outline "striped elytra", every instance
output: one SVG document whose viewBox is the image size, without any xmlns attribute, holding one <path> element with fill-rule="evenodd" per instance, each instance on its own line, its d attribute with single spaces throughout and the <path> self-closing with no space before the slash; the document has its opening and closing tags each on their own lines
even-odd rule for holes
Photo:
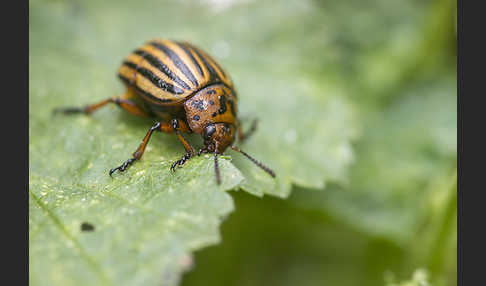
<svg viewBox="0 0 486 286">
<path fill-rule="evenodd" d="M 131 53 L 124 61 L 118 72 L 119 77 L 129 86 L 133 87 L 143 99 L 153 104 L 160 105 L 172 105 L 180 103 L 193 94 L 206 86 L 213 84 L 220 83 L 232 89 L 233 85 L 230 79 L 218 63 L 205 52 L 189 43 L 158 39 L 153 39 Z"/>
<path fill-rule="evenodd" d="M 234 145 L 237 134 L 238 141 L 243 142 L 256 129 L 254 123 L 248 132 L 243 132 L 237 116 L 237 98 L 231 79 L 218 63 L 204 51 L 188 43 L 161 39 L 153 39 L 135 50 L 125 58 L 118 71 L 118 76 L 125 84 L 127 88 L 126 92 L 120 96 L 110 97 L 97 103 L 88 105 L 84 107 L 68 107 L 54 110 L 67 114 L 81 113 L 90 114 L 112 102 L 129 113 L 138 116 L 155 118 L 156 122 L 147 132 L 140 145 L 130 158 L 121 165 L 109 171 L 110 177 L 116 170 L 123 172 L 136 161 L 141 159 L 153 132 L 174 133 L 182 144 L 186 152 L 182 157 L 171 165 L 171 170 L 181 166 L 196 154 L 209 153 L 214 154 L 214 160 L 217 183 L 221 183 L 217 154 L 223 154 L 228 147 L 242 154 L 274 178 L 276 173 Z M 181 133 L 195 133 L 201 135 L 204 145 L 196 152 L 190 143 L 184 137 Z"/>
</svg>

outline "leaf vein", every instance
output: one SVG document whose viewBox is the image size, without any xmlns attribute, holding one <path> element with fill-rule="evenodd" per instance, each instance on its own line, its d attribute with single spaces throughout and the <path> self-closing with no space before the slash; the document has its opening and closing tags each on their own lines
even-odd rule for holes
<svg viewBox="0 0 486 286">
<path fill-rule="evenodd" d="M 68 239 L 72 242 L 79 252 L 79 256 L 89 265 L 99 278 L 103 281 L 105 285 L 113 285 L 104 271 L 97 261 L 91 256 L 87 252 L 81 244 L 67 229 L 56 214 L 51 210 L 43 203 L 41 201 L 30 189 L 29 193 L 32 197 L 38 206 L 45 212 L 47 217 L 52 220 L 55 224 L 65 236 Z"/>
</svg>

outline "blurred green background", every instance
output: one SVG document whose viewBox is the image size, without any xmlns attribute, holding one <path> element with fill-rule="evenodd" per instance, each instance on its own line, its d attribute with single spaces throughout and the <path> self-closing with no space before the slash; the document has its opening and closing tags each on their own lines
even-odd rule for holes
<svg viewBox="0 0 486 286">
<path fill-rule="evenodd" d="M 94 1 L 30 0 L 29 17 L 31 79 L 30 110 L 35 112 L 39 102 L 35 88 L 42 88 L 59 95 L 63 82 L 57 87 L 46 86 L 40 79 L 45 66 L 57 64 L 48 57 L 61 52 L 67 57 L 85 57 L 112 68 L 112 74 L 90 74 L 92 80 L 112 78 L 116 68 L 127 52 L 153 37 L 185 39 L 209 50 L 236 78 L 237 85 L 257 86 L 259 82 L 241 82 L 242 74 L 254 74 L 269 86 L 273 83 L 297 86 L 292 77 L 304 79 L 318 86 L 326 86 L 353 106 L 354 118 L 351 124 L 353 132 L 349 164 L 343 164 L 342 176 L 331 177 L 322 189 L 294 180 L 290 196 L 285 199 L 272 196 L 256 197 L 244 192 L 230 192 L 236 209 L 221 224 L 221 243 L 196 251 L 190 258 L 180 285 L 424 285 L 456 285 L 457 188 L 456 169 L 457 150 L 456 121 L 456 2 L 448 0 L 331 0 L 259 1 L 253 0 L 149 1 Z M 252 111 L 251 102 L 243 100 L 242 111 Z M 43 165 L 32 159 L 31 170 L 39 171 Z M 281 116 L 292 119 L 293 113 L 271 115 L 277 122 Z M 305 114 L 305 107 L 295 104 L 295 114 Z M 30 125 L 36 127 L 40 119 L 32 115 Z M 262 93 L 271 99 L 273 89 L 263 89 Z M 278 149 L 278 143 L 267 138 L 266 143 Z M 77 103 L 85 102 L 85 97 L 72 100 Z M 305 157 L 299 164 L 305 170 Z M 250 115 L 259 116 L 257 110 Z M 313 128 L 304 131 L 312 134 Z M 31 280 L 32 285 L 41 284 Z"/>
</svg>

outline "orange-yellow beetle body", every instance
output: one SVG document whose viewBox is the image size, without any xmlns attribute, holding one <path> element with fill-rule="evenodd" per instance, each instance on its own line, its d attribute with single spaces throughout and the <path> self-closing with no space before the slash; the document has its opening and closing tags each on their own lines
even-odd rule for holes
<svg viewBox="0 0 486 286">
<path fill-rule="evenodd" d="M 274 172 L 235 146 L 231 146 L 235 141 L 236 133 L 240 142 L 247 138 L 255 129 L 255 123 L 247 134 L 242 132 L 237 115 L 237 99 L 233 84 L 229 76 L 215 60 L 202 50 L 188 43 L 159 39 L 153 39 L 137 49 L 127 56 L 118 70 L 118 75 L 127 87 L 127 91 L 119 97 L 112 97 L 98 103 L 81 108 L 64 108 L 56 110 L 66 114 L 77 113 L 84 113 L 89 114 L 109 103 L 114 103 L 131 114 L 142 116 L 157 118 L 157 122 L 151 127 L 132 157 L 118 167 L 110 170 L 110 175 L 117 170 L 122 172 L 135 161 L 141 158 L 151 136 L 154 131 L 160 131 L 170 133 L 175 133 L 187 152 L 183 157 L 172 164 L 171 170 L 175 170 L 175 166 L 181 166 L 196 153 L 194 149 L 183 136 L 182 132 L 200 134 L 204 141 L 204 146 L 197 153 L 214 153 L 216 177 L 219 185 L 220 178 L 217 160 L 217 155 L 223 153 L 230 145 L 233 150 L 241 153 L 272 176 L 275 177 Z"/>
</svg>

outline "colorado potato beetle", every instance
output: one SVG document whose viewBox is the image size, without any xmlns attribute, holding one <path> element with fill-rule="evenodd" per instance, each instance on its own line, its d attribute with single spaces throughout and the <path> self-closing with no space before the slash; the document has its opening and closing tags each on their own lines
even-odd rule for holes
<svg viewBox="0 0 486 286">
<path fill-rule="evenodd" d="M 126 86 L 126 91 L 123 95 L 106 99 L 100 102 L 82 107 L 71 107 L 55 109 L 55 111 L 67 114 L 83 113 L 90 114 L 109 103 L 113 103 L 133 115 L 156 118 L 157 122 L 150 128 L 139 146 L 130 158 L 121 165 L 109 171 L 110 177 L 116 171 L 124 172 L 130 165 L 141 158 L 153 132 L 157 131 L 175 134 L 184 147 L 186 153 L 171 165 L 171 170 L 175 171 L 177 166 L 181 166 L 196 154 L 195 150 L 181 133 L 194 133 L 199 134 L 203 137 L 204 146 L 198 150 L 197 155 L 204 153 L 214 153 L 214 164 L 217 183 L 221 183 L 218 161 L 218 155 L 222 154 L 230 145 L 233 150 L 242 154 L 274 178 L 276 173 L 234 145 L 236 133 L 240 142 L 248 138 L 256 129 L 256 120 L 248 131 L 244 133 L 237 116 L 237 95 L 230 77 L 216 61 L 204 51 L 189 43 L 160 39 L 153 39 L 137 49 L 125 58 L 118 71 L 118 76 Z"/>
</svg>

